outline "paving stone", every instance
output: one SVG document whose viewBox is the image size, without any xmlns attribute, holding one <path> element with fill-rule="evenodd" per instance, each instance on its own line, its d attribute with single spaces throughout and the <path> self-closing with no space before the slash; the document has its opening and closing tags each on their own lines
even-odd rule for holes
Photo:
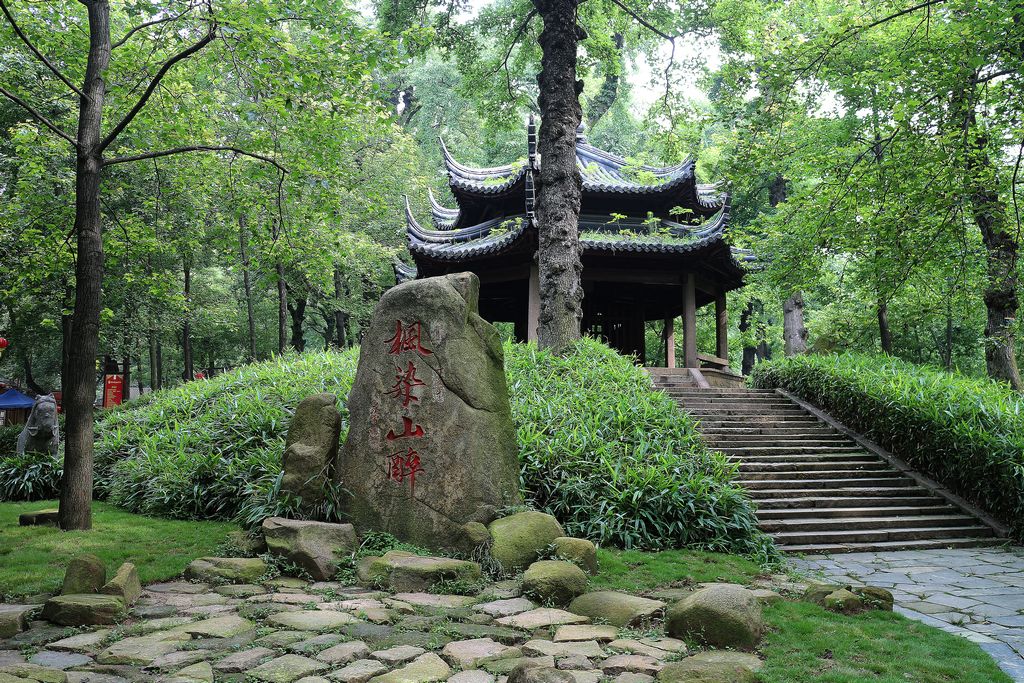
<svg viewBox="0 0 1024 683">
<path fill-rule="evenodd" d="M 476 605 L 474 608 L 494 617 L 506 617 L 535 609 L 537 605 L 531 601 L 525 598 L 520 597 L 518 598 L 506 599 L 498 600 Z"/>
<path fill-rule="evenodd" d="M 615 640 L 618 635 L 618 627 L 607 625 L 566 625 L 558 627 L 553 638 L 555 642 L 595 640 L 601 642 L 605 642 Z"/>
<path fill-rule="evenodd" d="M 0 682 L 5 683 L 66 683 L 67 675 L 62 671 L 33 664 L 27 663 L 4 666 L 0 670 Z"/>
<path fill-rule="evenodd" d="M 654 677 L 646 674 L 629 672 L 624 672 L 615 677 L 614 683 L 651 683 L 654 679 Z"/>
<path fill-rule="evenodd" d="M 297 680 L 295 683 L 330 683 L 329 679 L 322 676 L 307 676 Z"/>
<path fill-rule="evenodd" d="M 131 683 L 127 678 L 120 676 L 103 672 L 89 671 L 67 671 L 67 683 Z"/>
<path fill-rule="evenodd" d="M 252 603 L 256 603 L 273 602 L 281 604 L 285 604 L 302 605 L 323 603 L 325 599 L 321 596 L 307 593 L 287 593 L 281 592 L 279 593 L 266 593 L 247 598 L 247 602 Z"/>
<path fill-rule="evenodd" d="M 495 676 L 487 672 L 480 670 L 466 670 L 455 674 L 448 679 L 448 683 L 495 683 Z"/>
<path fill-rule="evenodd" d="M 401 645 L 384 650 L 375 651 L 370 653 L 370 657 L 378 660 L 391 667 L 411 661 L 416 658 L 425 653 L 426 649 L 408 645 Z"/>
<path fill-rule="evenodd" d="M 159 657 L 178 650 L 181 642 L 189 639 L 188 634 L 180 634 L 178 640 L 168 639 L 159 635 L 152 635 L 126 638 L 110 645 L 97 656 L 97 661 L 104 664 L 125 664 L 147 666 Z"/>
<path fill-rule="evenodd" d="M 163 670 L 169 670 L 179 668 L 210 659 L 214 654 L 205 650 L 189 650 L 178 650 L 158 657 L 149 664 L 148 668 Z"/>
<path fill-rule="evenodd" d="M 481 638 L 490 638 L 506 645 L 515 645 L 525 640 L 525 635 L 522 631 L 512 628 L 500 626 L 472 624 L 468 623 L 455 623 L 446 625 L 445 630 L 450 633 L 456 634 L 466 639 Z"/>
<path fill-rule="evenodd" d="M 170 632 L 177 632 L 186 633 L 194 637 L 205 638 L 229 638 L 255 629 L 254 623 L 237 615 L 227 615 L 227 616 L 211 618 L 170 628 Z"/>
<path fill-rule="evenodd" d="M 589 618 L 558 609 L 552 608 L 539 608 L 496 620 L 498 624 L 526 630 L 532 630 L 556 625 L 588 623 Z"/>
<path fill-rule="evenodd" d="M 598 683 L 604 676 L 602 671 L 598 670 L 587 670 L 583 671 L 571 670 L 567 670 L 566 673 L 570 674 L 575 679 L 575 683 Z"/>
<path fill-rule="evenodd" d="M 245 672 L 255 667 L 263 660 L 275 655 L 275 650 L 265 647 L 256 647 L 251 649 L 245 650 L 231 654 L 214 664 L 213 668 L 217 671 L 225 673 L 234 673 Z"/>
<path fill-rule="evenodd" d="M 433 683 L 446 680 L 451 674 L 451 669 L 446 662 L 434 653 L 426 653 L 400 668 L 373 678 L 371 683 Z"/>
<path fill-rule="evenodd" d="M 367 659 L 360 659 L 350 663 L 341 669 L 327 674 L 327 678 L 344 683 L 364 683 L 374 677 L 387 671 L 387 667 L 379 661 Z"/>
<path fill-rule="evenodd" d="M 563 657 L 556 659 L 556 668 L 560 670 L 593 670 L 594 664 L 589 658 L 578 655 Z"/>
<path fill-rule="evenodd" d="M 314 656 L 320 660 L 336 666 L 346 664 L 357 659 L 365 659 L 370 654 L 370 648 L 364 643 L 360 641 L 352 641 L 341 643 L 322 651 Z"/>
<path fill-rule="evenodd" d="M 263 681 L 267 683 L 289 683 L 310 674 L 329 668 L 327 664 L 299 655 L 287 654 L 261 664 L 248 672 L 247 678 Z"/>
<path fill-rule="evenodd" d="M 451 665 L 464 669 L 473 668 L 480 660 L 500 658 L 504 656 L 521 656 L 522 652 L 517 648 L 503 645 L 489 638 L 475 639 L 451 642 L 444 646 L 441 655 Z"/>
<path fill-rule="evenodd" d="M 309 638 L 309 633 L 303 631 L 283 630 L 274 632 L 259 638 L 255 642 L 256 645 L 273 648 L 283 648 L 289 645 L 303 640 Z"/>
<path fill-rule="evenodd" d="M 622 652 L 649 656 L 658 659 L 662 659 L 671 654 L 667 651 L 632 639 L 618 639 L 607 644 L 608 649 L 617 652 Z"/>
<path fill-rule="evenodd" d="M 67 652 L 60 652 L 45 650 L 35 654 L 29 659 L 29 663 L 44 667 L 62 670 L 81 666 L 92 663 L 92 658 L 82 654 Z"/>
<path fill-rule="evenodd" d="M 83 633 L 49 643 L 47 649 L 71 652 L 92 652 L 100 646 L 111 631 L 108 629 L 99 629 L 101 630 Z"/>
<path fill-rule="evenodd" d="M 663 668 L 663 664 L 653 657 L 641 655 L 623 654 L 621 655 L 614 655 L 603 661 L 600 666 L 606 676 L 616 676 L 624 672 L 639 673 L 654 676 Z"/>
<path fill-rule="evenodd" d="M 262 584 L 268 587 L 278 589 L 304 590 L 311 584 L 308 581 L 294 577 L 281 576 L 267 581 Z"/>
<path fill-rule="evenodd" d="M 217 586 L 212 590 L 218 594 L 231 598 L 248 598 L 259 595 L 266 594 L 266 589 L 261 586 L 253 584 L 233 584 L 231 585 Z"/>
<path fill-rule="evenodd" d="M 415 606 L 436 607 L 449 609 L 467 606 L 477 602 L 476 598 L 468 596 L 452 595 L 445 595 L 426 593 L 396 593 L 392 599 Z"/>
<path fill-rule="evenodd" d="M 508 673 L 521 664 L 551 668 L 555 666 L 554 658 L 550 656 L 542 656 L 538 657 L 513 657 L 490 661 L 481 662 L 481 667 L 485 670 L 499 676 Z"/>
<path fill-rule="evenodd" d="M 200 662 L 181 669 L 170 675 L 163 680 L 167 683 L 213 683 L 214 677 L 214 672 L 209 662 Z"/>
<path fill-rule="evenodd" d="M 268 617 L 267 622 L 287 628 L 310 631 L 321 631 L 336 628 L 359 621 L 349 613 L 323 610 L 301 610 L 303 611 L 278 613 Z"/>
<path fill-rule="evenodd" d="M 324 633 L 294 643 L 287 646 L 287 651 L 295 653 L 310 656 L 314 656 L 321 651 L 337 644 L 344 640 L 344 636 L 336 633 Z"/>
<path fill-rule="evenodd" d="M 555 657 L 581 656 L 591 658 L 599 658 L 603 656 L 601 646 L 595 641 L 580 641 L 558 642 L 538 639 L 529 641 L 522 646 L 524 654 L 531 656 L 540 656 L 549 655 Z"/>
<path fill-rule="evenodd" d="M 14 664 L 19 664 L 26 663 L 26 660 L 24 656 L 20 651 L 12 650 L 0 649 L 0 666 L 4 666 Z"/>
<path fill-rule="evenodd" d="M 205 583 L 196 583 L 180 581 L 149 584 L 144 588 L 144 594 L 148 592 L 157 593 L 177 593 L 186 594 L 191 593 L 195 594 L 208 592 L 210 588 L 209 584 Z"/>
</svg>

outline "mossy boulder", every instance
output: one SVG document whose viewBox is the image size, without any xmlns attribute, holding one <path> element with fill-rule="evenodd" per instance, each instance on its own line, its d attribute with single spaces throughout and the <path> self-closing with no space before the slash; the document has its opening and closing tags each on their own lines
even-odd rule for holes
<svg viewBox="0 0 1024 683">
<path fill-rule="evenodd" d="M 671 607 L 666 613 L 666 629 L 670 636 L 686 640 L 695 640 L 709 646 L 751 650 L 760 640 L 764 628 L 760 604 L 752 592 L 741 586 L 728 584 L 715 584 L 698 590 Z"/>
<path fill-rule="evenodd" d="M 9 638 L 26 629 L 28 625 L 28 616 L 40 606 L 37 605 L 9 604 L 0 604 L 0 639 Z"/>
<path fill-rule="evenodd" d="M 598 571 L 597 549 L 593 542 L 586 539 L 567 537 L 560 537 L 553 540 L 556 556 L 575 564 L 589 574 L 596 575 Z"/>
<path fill-rule="evenodd" d="M 370 586 L 385 587 L 397 592 L 418 592 L 427 590 L 436 584 L 447 581 L 457 581 L 472 582 L 480 579 L 482 575 L 480 564 L 473 562 L 443 557 L 421 556 L 405 551 L 389 551 L 384 556 L 363 558 L 357 566 L 357 571 L 360 581 Z"/>
<path fill-rule="evenodd" d="M 845 614 L 852 614 L 861 610 L 864 604 L 861 598 L 852 591 L 842 588 L 831 593 L 824 598 L 821 604 L 828 610 Z"/>
<path fill-rule="evenodd" d="M 258 558 L 227 558 L 205 557 L 192 561 L 185 570 L 185 576 L 188 580 L 218 583 L 242 583 L 247 584 L 258 583 L 260 578 L 267 574 L 269 570 L 267 563 Z"/>
<path fill-rule="evenodd" d="M 119 567 L 113 578 L 101 587 L 100 593 L 119 597 L 127 606 L 132 604 L 142 595 L 142 589 L 137 569 L 133 563 L 126 562 Z"/>
<path fill-rule="evenodd" d="M 320 393 L 308 397 L 299 403 L 290 424 L 282 461 L 283 473 L 281 483 L 281 490 L 302 498 L 303 503 L 311 506 L 321 503 L 324 498 L 325 484 L 330 480 L 338 452 L 342 419 L 337 407 L 337 396 L 327 393 Z"/>
<path fill-rule="evenodd" d="M 70 561 L 66 570 L 61 592 L 63 595 L 97 593 L 106 582 L 106 569 L 102 560 L 93 554 L 82 554 L 75 557 Z"/>
<path fill-rule="evenodd" d="M 894 598 L 891 592 L 883 588 L 871 586 L 858 587 L 856 591 L 863 600 L 867 608 L 888 611 L 892 611 L 894 606 Z"/>
<path fill-rule="evenodd" d="M 125 602 L 117 596 L 100 594 L 72 594 L 51 597 L 44 605 L 42 615 L 43 619 L 64 626 L 77 626 L 113 624 L 125 614 Z"/>
<path fill-rule="evenodd" d="M 584 594 L 572 601 L 568 609 L 572 613 L 588 617 L 596 621 L 602 621 L 612 625 L 621 627 L 633 625 L 657 615 L 666 607 L 666 603 L 660 601 L 612 591 L 598 591 Z"/>
<path fill-rule="evenodd" d="M 763 662 L 755 655 L 741 652 L 721 651 L 706 651 L 666 665 L 658 674 L 658 680 L 662 683 L 756 683 L 760 680 L 756 672 L 763 666 Z"/>
<path fill-rule="evenodd" d="M 272 554 L 281 556 L 303 568 L 314 580 L 321 581 L 331 580 L 337 572 L 342 557 L 348 555 L 358 547 L 358 542 L 353 525 L 272 517 L 264 520 L 261 527 L 269 550 Z"/>
<path fill-rule="evenodd" d="M 546 560 L 532 563 L 523 575 L 522 588 L 523 594 L 543 604 L 561 606 L 568 605 L 572 600 L 586 592 L 588 581 L 587 575 L 577 566 L 571 562 L 552 560 Z"/>
<path fill-rule="evenodd" d="M 804 598 L 809 601 L 819 605 L 823 604 L 824 598 L 835 591 L 845 587 L 841 585 L 815 582 L 810 582 L 804 592 Z"/>
<path fill-rule="evenodd" d="M 557 539 L 565 535 L 558 521 L 551 515 L 536 511 L 525 511 L 513 515 L 495 520 L 488 527 L 492 541 L 491 550 L 492 557 L 499 562 L 506 572 L 514 572 L 524 569 L 539 558 L 540 554 Z"/>
</svg>

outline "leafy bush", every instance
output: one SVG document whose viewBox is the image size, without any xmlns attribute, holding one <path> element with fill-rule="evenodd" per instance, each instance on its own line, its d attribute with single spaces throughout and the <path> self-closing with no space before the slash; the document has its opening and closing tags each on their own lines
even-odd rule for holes
<svg viewBox="0 0 1024 683">
<path fill-rule="evenodd" d="M 629 360 L 595 340 L 585 339 L 578 342 L 574 353 L 561 358 L 530 345 L 506 345 L 504 354 L 520 451 L 522 486 L 536 507 L 557 516 L 569 535 L 584 537 L 603 544 L 629 548 L 689 547 L 768 554 L 772 544 L 757 531 L 753 509 L 743 490 L 731 483 L 737 469 L 720 454 L 709 450 L 699 438 L 693 420 L 681 412 L 668 396 L 651 390 L 649 377 Z"/>
<path fill-rule="evenodd" d="M 339 352 L 317 352 L 287 356 L 269 362 L 249 365 L 218 376 L 149 395 L 145 401 L 133 402 L 100 418 L 96 448 L 96 494 L 132 511 L 181 518 L 223 519 L 268 514 L 300 515 L 298 502 L 277 500 L 278 478 L 290 414 L 305 396 L 326 391 L 338 395 L 344 430 L 348 428 L 345 401 L 354 378 L 358 349 Z"/>
<path fill-rule="evenodd" d="M 8 425 L 6 426 L 0 426 L 0 458 L 12 455 L 16 452 L 17 440 L 24 425 Z"/>
<path fill-rule="evenodd" d="M 32 501 L 48 499 L 57 497 L 63 470 L 62 454 L 53 456 L 48 453 L 28 452 L 21 456 L 15 455 L 13 447 L 8 455 L 0 455 L 0 501 Z"/>
<path fill-rule="evenodd" d="M 925 366 L 919 366 L 886 356 L 847 354 L 836 356 L 799 356 L 756 365 L 751 380 L 756 387 L 780 387 L 814 403 L 960 495 L 1007 522 L 1018 539 L 1024 537 L 1024 396 L 1000 384 L 983 379 L 970 378 Z"/>
</svg>

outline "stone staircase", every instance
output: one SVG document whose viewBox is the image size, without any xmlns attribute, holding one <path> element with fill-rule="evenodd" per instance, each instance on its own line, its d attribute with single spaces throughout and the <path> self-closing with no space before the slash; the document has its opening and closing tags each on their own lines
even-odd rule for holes
<svg viewBox="0 0 1024 683">
<path fill-rule="evenodd" d="M 699 420 L 699 429 L 709 444 L 739 463 L 739 481 L 757 504 L 760 527 L 772 536 L 781 549 L 788 552 L 824 553 L 965 547 L 1001 544 L 992 529 L 937 495 L 788 398 L 774 391 L 740 388 L 699 388 L 687 375 L 652 374 L 656 386 L 673 397 L 684 410 Z"/>
</svg>

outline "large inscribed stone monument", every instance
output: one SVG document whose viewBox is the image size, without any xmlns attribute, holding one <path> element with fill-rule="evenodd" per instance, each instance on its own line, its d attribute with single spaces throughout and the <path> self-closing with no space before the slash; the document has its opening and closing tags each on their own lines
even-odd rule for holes
<svg viewBox="0 0 1024 683">
<path fill-rule="evenodd" d="M 470 522 L 490 523 L 498 508 L 519 502 L 519 472 L 515 434 L 511 418 L 501 346 L 496 329 L 478 315 L 479 278 L 469 272 L 408 282 L 388 290 L 379 303 L 364 337 L 355 382 L 349 397 L 350 429 L 335 472 L 349 494 L 345 506 L 358 530 L 385 530 L 406 541 L 434 548 L 465 546 L 464 525 Z"/>
</svg>

